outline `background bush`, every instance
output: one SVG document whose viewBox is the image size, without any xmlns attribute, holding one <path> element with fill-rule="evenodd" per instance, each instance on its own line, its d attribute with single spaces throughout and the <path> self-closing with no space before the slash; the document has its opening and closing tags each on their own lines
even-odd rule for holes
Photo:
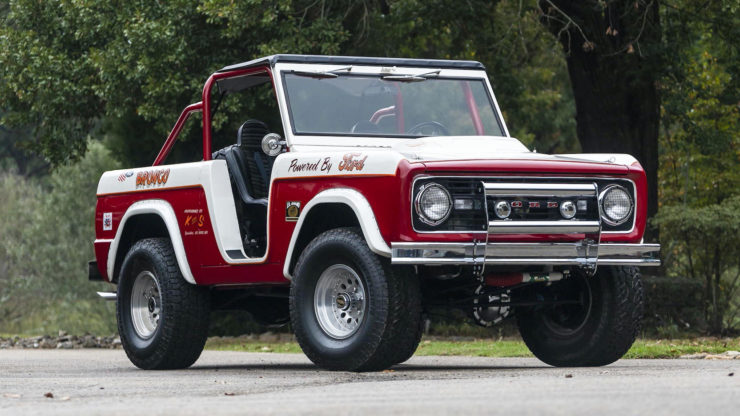
<svg viewBox="0 0 740 416">
<path fill-rule="evenodd" d="M 45 179 L 29 179 L 7 172 L 0 176 L 0 191 L 4 197 L 0 200 L 0 233 L 3 237 L 0 243 L 0 332 L 13 333 L 51 333 L 61 329 L 79 334 L 87 332 L 102 334 L 114 333 L 116 328 L 113 303 L 100 301 L 95 292 L 99 290 L 111 290 L 112 286 L 102 283 L 90 283 L 87 279 L 87 262 L 93 258 L 94 218 L 97 182 L 104 171 L 118 168 L 119 164 L 100 143 L 94 143 L 87 154 L 78 164 L 61 167 Z"/>
<path fill-rule="evenodd" d="M 661 240 L 669 243 L 664 245 L 663 255 L 669 277 L 687 277 L 700 285 L 701 290 L 699 299 L 709 331 L 715 333 L 731 332 L 738 329 L 740 322 L 740 246 L 740 196 L 733 196 L 722 203 L 698 207 L 673 206 L 663 208 L 655 220 L 661 230 Z M 684 301 L 692 299 L 688 297 L 680 299 Z"/>
</svg>

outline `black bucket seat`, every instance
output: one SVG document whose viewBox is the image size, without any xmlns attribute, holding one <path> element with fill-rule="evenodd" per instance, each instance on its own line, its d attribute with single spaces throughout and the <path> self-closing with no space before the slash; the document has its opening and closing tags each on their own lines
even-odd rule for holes
<svg viewBox="0 0 740 416">
<path fill-rule="evenodd" d="M 250 257 L 258 257 L 264 254 L 266 246 L 266 227 L 269 184 L 274 158 L 264 154 L 261 149 L 262 138 L 270 131 L 265 123 L 257 120 L 247 120 L 239 129 L 237 135 L 237 143 L 219 150 L 213 154 L 213 159 L 222 159 L 226 161 L 231 181 L 237 207 L 237 215 L 239 222 L 245 250 Z"/>
</svg>

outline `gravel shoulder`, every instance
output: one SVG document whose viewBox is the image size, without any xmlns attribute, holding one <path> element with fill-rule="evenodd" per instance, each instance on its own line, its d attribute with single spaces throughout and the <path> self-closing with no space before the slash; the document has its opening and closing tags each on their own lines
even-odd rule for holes
<svg viewBox="0 0 740 416">
<path fill-rule="evenodd" d="M 532 358 L 444 357 L 435 356 L 419 357 L 385 372 L 361 374 L 318 370 L 301 354 L 253 353 L 218 351 L 206 351 L 193 368 L 179 371 L 140 371 L 130 364 L 121 350 L 83 349 L 79 350 L 0 350 L 0 414 L 76 415 L 81 414 L 129 415 L 144 412 L 148 415 L 313 414 L 460 414 L 609 414 L 733 414 L 740 405 L 740 360 L 621 360 L 607 367 L 567 369 L 549 367 Z"/>
</svg>

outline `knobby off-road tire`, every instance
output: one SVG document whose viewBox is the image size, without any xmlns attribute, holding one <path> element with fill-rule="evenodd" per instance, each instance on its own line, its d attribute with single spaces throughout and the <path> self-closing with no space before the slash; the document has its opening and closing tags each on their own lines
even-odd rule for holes
<svg viewBox="0 0 740 416">
<path fill-rule="evenodd" d="M 290 292 L 290 308 L 291 322 L 298 342 L 306 355 L 318 366 L 331 370 L 358 371 L 372 371 L 385 369 L 413 354 L 417 344 L 416 333 L 410 325 L 420 326 L 421 317 L 419 283 L 403 281 L 409 276 L 407 271 L 391 268 L 389 262 L 373 253 L 368 247 L 360 230 L 356 228 L 337 228 L 323 233 L 314 239 L 304 250 L 297 262 Z"/>
<path fill-rule="evenodd" d="M 385 369 L 395 364 L 401 363 L 411 358 L 417 348 L 421 338 L 422 330 L 421 295 L 418 278 L 411 268 L 396 267 L 389 270 L 387 259 L 380 260 L 386 267 L 386 275 L 389 290 L 394 296 L 389 296 L 390 304 L 393 308 L 393 318 L 388 324 L 382 341 L 372 358 L 368 362 L 357 369 L 359 371 L 377 371 Z"/>
<path fill-rule="evenodd" d="M 141 369 L 178 369 L 190 367 L 199 357 L 205 344 L 209 323 L 210 295 L 207 289 L 186 282 L 181 273 L 170 240 L 163 238 L 138 240 L 130 249 L 123 262 L 117 292 L 117 318 L 119 332 L 124 350 L 132 363 Z"/>
<path fill-rule="evenodd" d="M 402 316 L 402 321 L 399 326 L 400 330 L 397 334 L 397 340 L 391 343 L 396 347 L 391 353 L 395 355 L 393 360 L 394 364 L 400 364 L 410 359 L 416 351 L 423 335 L 424 323 L 422 317 L 422 309 L 420 281 L 418 277 L 412 268 L 399 268 L 393 272 L 400 274 L 402 284 L 406 285 L 402 292 L 407 298 L 402 301 L 405 311 Z"/>
<path fill-rule="evenodd" d="M 543 362 L 555 366 L 600 366 L 609 364 L 621 358 L 631 347 L 640 329 L 644 299 L 643 288 L 638 267 L 623 267 L 613 266 L 599 268 L 595 276 L 590 277 L 580 274 L 575 274 L 568 279 L 553 284 L 551 290 L 566 292 L 581 292 L 584 302 L 588 301 L 590 308 L 580 310 L 574 305 L 566 306 L 522 308 L 517 310 L 517 321 L 522 338 L 532 353 Z"/>
</svg>

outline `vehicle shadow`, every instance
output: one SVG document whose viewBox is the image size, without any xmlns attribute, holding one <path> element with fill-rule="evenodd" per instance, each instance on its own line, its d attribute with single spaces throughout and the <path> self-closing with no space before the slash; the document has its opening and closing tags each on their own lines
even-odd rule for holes
<svg viewBox="0 0 740 416">
<path fill-rule="evenodd" d="M 311 363 L 301 364 L 283 364 L 279 363 L 263 364 L 248 364 L 211 365 L 199 365 L 197 364 L 185 370 L 186 371 L 220 371 L 227 370 L 225 371 L 236 370 L 269 370 L 298 371 L 320 371 L 322 369 Z"/>
<path fill-rule="evenodd" d="M 429 371 L 476 371 L 515 370 L 519 371 L 534 370 L 540 370 L 550 368 L 555 368 L 546 365 L 528 366 L 506 365 L 451 365 L 447 364 L 437 365 L 431 365 L 427 364 L 423 365 L 409 364 L 402 364 L 390 368 L 395 372 L 406 372 Z"/>
<path fill-rule="evenodd" d="M 557 368 L 542 364 L 533 366 L 503 365 L 458 365 L 442 364 L 438 365 L 430 364 L 401 364 L 384 371 L 368 372 L 360 372 L 354 374 L 375 374 L 387 372 L 400 373 L 447 371 L 509 371 L 513 370 L 520 371 L 551 369 L 556 370 Z M 196 365 L 186 370 L 195 372 L 200 371 L 259 371 L 312 372 L 340 373 L 345 371 L 337 371 L 325 370 L 311 363 L 287 364 L 280 363 L 258 364 L 248 364 L 211 365 Z"/>
</svg>

